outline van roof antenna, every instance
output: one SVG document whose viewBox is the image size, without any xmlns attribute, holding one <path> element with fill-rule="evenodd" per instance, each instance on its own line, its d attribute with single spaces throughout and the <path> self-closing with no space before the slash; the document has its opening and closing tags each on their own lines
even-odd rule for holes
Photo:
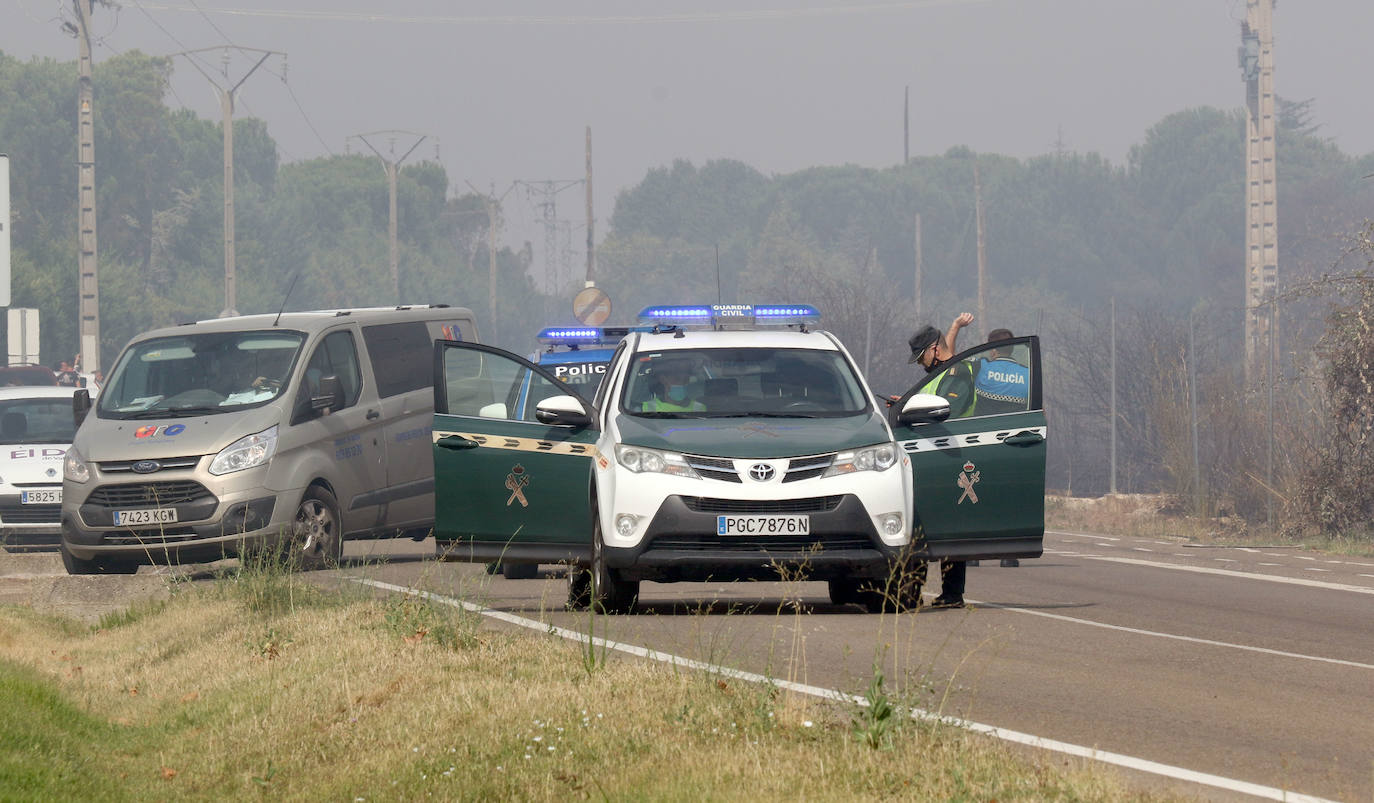
<svg viewBox="0 0 1374 803">
<path fill-rule="evenodd" d="M 292 278 L 275 319 L 274 318 L 273 327 L 277 326 L 280 318 L 283 312 L 290 294 L 294 288 L 295 284 L 299 277 L 300 271 L 298 270 Z"/>
</svg>

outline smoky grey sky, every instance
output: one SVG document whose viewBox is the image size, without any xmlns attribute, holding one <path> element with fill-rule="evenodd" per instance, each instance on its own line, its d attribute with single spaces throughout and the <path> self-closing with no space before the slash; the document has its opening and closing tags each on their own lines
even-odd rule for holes
<svg viewBox="0 0 1374 803">
<path fill-rule="evenodd" d="M 1236 55 L 1245 0 L 492 0 L 485 2 L 443 0 L 118 0 L 122 8 L 97 8 L 93 28 L 100 38 L 96 62 L 132 48 L 157 55 L 232 43 L 289 53 L 285 83 L 281 59 L 272 58 L 243 87 L 238 113 L 265 119 L 286 161 L 344 152 L 347 135 L 382 129 L 408 129 L 434 135 L 457 192 L 472 184 L 504 191 L 513 180 L 576 179 L 583 174 L 584 125 L 593 126 L 597 229 L 604 236 L 616 193 L 676 158 L 736 158 L 769 174 L 834 163 L 887 166 L 902 159 L 902 88 L 911 86 L 911 154 L 938 154 L 955 145 L 1023 157 L 1055 150 L 1098 151 L 1119 165 L 1149 127 L 1171 112 L 1198 105 L 1239 108 L 1243 90 Z M 1374 152 L 1374 114 L 1363 64 L 1374 22 L 1371 0 L 1283 1 L 1275 9 L 1277 92 L 1292 101 L 1312 98 L 1320 132 L 1351 154 Z M 74 59 L 77 43 L 59 30 L 71 0 L 4 0 L 0 20 L 0 49 L 13 56 Z M 179 60 L 169 102 L 218 120 L 218 101 L 203 76 Z M 519 190 L 507 197 L 508 240 L 539 240 L 531 201 Z M 559 194 L 559 217 L 574 221 L 573 243 L 584 240 L 581 190 Z M 237 57 L 228 67 L 235 81 L 252 64 Z M 411 158 L 435 156 L 430 141 Z M 221 67 L 218 53 L 207 55 L 207 68 Z"/>
</svg>

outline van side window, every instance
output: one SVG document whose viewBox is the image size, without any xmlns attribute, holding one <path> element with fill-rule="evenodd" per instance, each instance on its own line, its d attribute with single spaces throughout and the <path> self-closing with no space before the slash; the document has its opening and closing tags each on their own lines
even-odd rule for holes
<svg viewBox="0 0 1374 803">
<path fill-rule="evenodd" d="M 384 398 L 432 386 L 432 342 L 424 321 L 363 326 L 363 334 L 374 375 L 377 381 L 379 397 Z"/>
<path fill-rule="evenodd" d="M 307 364 L 296 404 L 297 414 L 293 416 L 293 424 L 308 418 L 302 411 L 308 411 L 310 398 L 320 394 L 320 382 L 323 377 L 332 375 L 337 377 L 345 402 L 342 409 L 353 406 L 359 398 L 361 387 L 360 366 L 352 333 L 348 331 L 339 331 L 330 334 L 318 345 Z"/>
</svg>

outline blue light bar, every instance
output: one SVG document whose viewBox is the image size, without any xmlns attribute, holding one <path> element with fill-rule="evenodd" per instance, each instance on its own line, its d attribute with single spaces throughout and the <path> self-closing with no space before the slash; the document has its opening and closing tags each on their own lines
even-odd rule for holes
<svg viewBox="0 0 1374 803">
<path fill-rule="evenodd" d="M 728 325 L 734 324 L 783 326 L 813 324 L 819 321 L 820 313 L 814 306 L 807 304 L 783 305 L 718 304 L 706 306 L 701 305 L 685 306 L 653 306 L 645 308 L 638 317 L 642 323 L 665 327 L 679 326 Z"/>
<path fill-rule="evenodd" d="M 557 327 L 543 329 L 538 336 L 538 341 L 547 346 L 580 346 L 613 345 L 619 343 L 630 331 L 646 331 L 648 327 L 633 327 L 619 326 L 617 327 Z"/>
</svg>

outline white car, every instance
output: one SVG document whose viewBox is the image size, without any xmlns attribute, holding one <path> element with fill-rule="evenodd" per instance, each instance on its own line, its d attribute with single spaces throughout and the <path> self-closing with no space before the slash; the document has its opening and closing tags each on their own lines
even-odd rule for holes
<svg viewBox="0 0 1374 803">
<path fill-rule="evenodd" d="M 808 305 L 719 305 L 648 308 L 639 317 L 650 330 L 630 332 L 619 345 L 592 400 L 538 365 L 487 345 L 436 342 L 434 442 L 437 550 L 444 560 L 571 564 L 570 604 L 620 611 L 634 607 L 640 582 L 803 578 L 828 582 L 832 602 L 862 604 L 871 611 L 917 606 L 928 558 L 1036 557 L 1043 537 L 1044 417 L 1040 407 L 1038 341 L 1033 337 L 1002 341 L 955 357 L 982 366 L 981 352 L 1002 349 L 1023 361 L 1026 395 L 993 413 L 948 421 L 951 398 L 909 391 L 891 410 L 879 404 L 845 348 L 833 334 L 814 328 L 820 315 Z"/>
<path fill-rule="evenodd" d="M 50 386 L 0 387 L 0 538 L 9 552 L 38 548 L 56 548 L 59 542 L 64 458 L 74 436 L 73 396 L 77 388 Z"/>
</svg>

